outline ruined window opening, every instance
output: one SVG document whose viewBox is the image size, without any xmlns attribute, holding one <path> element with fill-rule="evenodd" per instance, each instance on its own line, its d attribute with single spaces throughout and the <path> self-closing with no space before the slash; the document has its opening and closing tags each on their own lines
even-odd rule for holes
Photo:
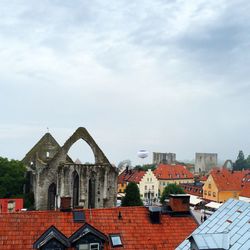
<svg viewBox="0 0 250 250">
<path fill-rule="evenodd" d="M 69 157 L 75 162 L 79 164 L 94 164 L 95 162 L 95 157 L 93 152 L 91 148 L 88 144 L 88 143 L 83 140 L 84 139 L 79 139 L 71 146 L 68 152 Z"/>
<path fill-rule="evenodd" d="M 56 201 L 55 203 L 56 195 L 56 185 L 57 184 L 53 183 L 49 186 L 48 193 L 48 209 L 50 210 L 54 210 L 55 208 Z"/>
<path fill-rule="evenodd" d="M 93 179 L 89 179 L 88 192 L 88 208 L 95 208 L 95 180 Z"/>
<path fill-rule="evenodd" d="M 75 207 L 79 206 L 79 176 L 77 172 L 75 170 L 73 173 L 73 207 Z"/>
</svg>

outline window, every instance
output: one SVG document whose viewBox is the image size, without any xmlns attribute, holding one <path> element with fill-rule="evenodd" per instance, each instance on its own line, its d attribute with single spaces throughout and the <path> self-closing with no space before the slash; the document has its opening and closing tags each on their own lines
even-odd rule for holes
<svg viewBox="0 0 250 250">
<path fill-rule="evenodd" d="M 92 243 L 88 244 L 82 244 L 78 245 L 78 250 L 99 250 L 99 243 Z"/>
<path fill-rule="evenodd" d="M 121 239 L 120 235 L 118 234 L 113 234 L 109 236 L 111 237 L 110 238 L 112 246 L 113 247 L 119 247 L 123 245 Z"/>
<path fill-rule="evenodd" d="M 99 250 L 99 243 L 91 243 L 90 246 L 90 250 Z"/>
<path fill-rule="evenodd" d="M 154 185 L 152 185 L 152 190 L 154 190 Z"/>
<path fill-rule="evenodd" d="M 211 191 L 208 191 L 208 195 L 211 196 Z"/>
<path fill-rule="evenodd" d="M 213 197 L 216 197 L 216 193 L 214 191 L 213 193 Z"/>
<path fill-rule="evenodd" d="M 149 182 L 149 178 L 147 178 L 147 182 Z"/>
<path fill-rule="evenodd" d="M 147 185 L 145 185 L 145 190 L 147 190 Z"/>
<path fill-rule="evenodd" d="M 208 188 L 211 189 L 211 184 L 210 185 L 209 183 Z"/>
<path fill-rule="evenodd" d="M 204 194 L 207 195 L 207 191 L 204 191 Z"/>
</svg>

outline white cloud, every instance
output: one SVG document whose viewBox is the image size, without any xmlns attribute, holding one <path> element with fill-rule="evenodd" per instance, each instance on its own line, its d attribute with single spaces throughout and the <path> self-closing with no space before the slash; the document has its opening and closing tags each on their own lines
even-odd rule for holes
<svg viewBox="0 0 250 250">
<path fill-rule="evenodd" d="M 1 22 L 0 27 L 0 103 L 2 109 L 0 133 L 2 154 L 11 157 L 22 158 L 30 144 L 44 133 L 44 128 L 49 126 L 62 142 L 72 133 L 77 126 L 84 126 L 94 133 L 106 153 L 112 162 L 130 158 L 136 163 L 136 151 L 142 147 L 152 151 L 175 151 L 179 159 L 188 158 L 192 159 L 196 151 L 217 151 L 222 158 L 234 157 L 238 148 L 245 147 L 246 153 L 250 153 L 246 133 L 250 121 L 245 108 L 249 105 L 249 49 L 249 2 L 242 0 L 236 3 L 224 0 L 216 1 L 195 0 L 159 1 L 93 1 L 89 2 L 78 0 L 65 2 L 54 0 L 52 1 L 4 1 L 0 3 Z"/>
</svg>

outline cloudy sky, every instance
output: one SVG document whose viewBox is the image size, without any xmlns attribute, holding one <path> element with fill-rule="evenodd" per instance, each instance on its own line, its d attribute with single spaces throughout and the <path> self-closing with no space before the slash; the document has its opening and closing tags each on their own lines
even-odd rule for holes
<svg viewBox="0 0 250 250">
<path fill-rule="evenodd" d="M 117 164 L 120 160 L 131 159 L 133 164 L 140 163 L 136 155 L 138 149 L 147 149 L 151 156 L 144 162 L 150 162 L 152 151 L 167 152 L 176 152 L 178 160 L 193 159 L 195 152 L 217 152 L 221 160 L 230 158 L 235 159 L 240 149 L 250 155 L 250 110 L 250 1 L 246 0 L 161 0 L 137 0 L 133 1 L 121 0 L 72 0 L 68 1 L 54 0 L 1 0 L 0 5 L 0 95 L 1 118 L 0 129 L 0 155 L 9 158 L 22 159 L 27 152 L 47 131 L 46 127 L 61 145 L 80 125 L 87 128 L 112 163 Z M 73 158 L 79 157 L 83 161 L 90 161 L 93 156 L 85 143 L 79 142 L 73 146 L 70 153 Z"/>
</svg>

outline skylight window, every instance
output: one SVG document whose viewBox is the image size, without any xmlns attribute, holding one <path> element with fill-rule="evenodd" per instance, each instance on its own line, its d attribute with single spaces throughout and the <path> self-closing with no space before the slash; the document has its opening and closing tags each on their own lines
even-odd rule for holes
<svg viewBox="0 0 250 250">
<path fill-rule="evenodd" d="M 112 246 L 113 247 L 118 247 L 123 246 L 120 235 L 118 234 L 112 234 L 111 236 L 110 234 L 110 238 Z"/>
</svg>

